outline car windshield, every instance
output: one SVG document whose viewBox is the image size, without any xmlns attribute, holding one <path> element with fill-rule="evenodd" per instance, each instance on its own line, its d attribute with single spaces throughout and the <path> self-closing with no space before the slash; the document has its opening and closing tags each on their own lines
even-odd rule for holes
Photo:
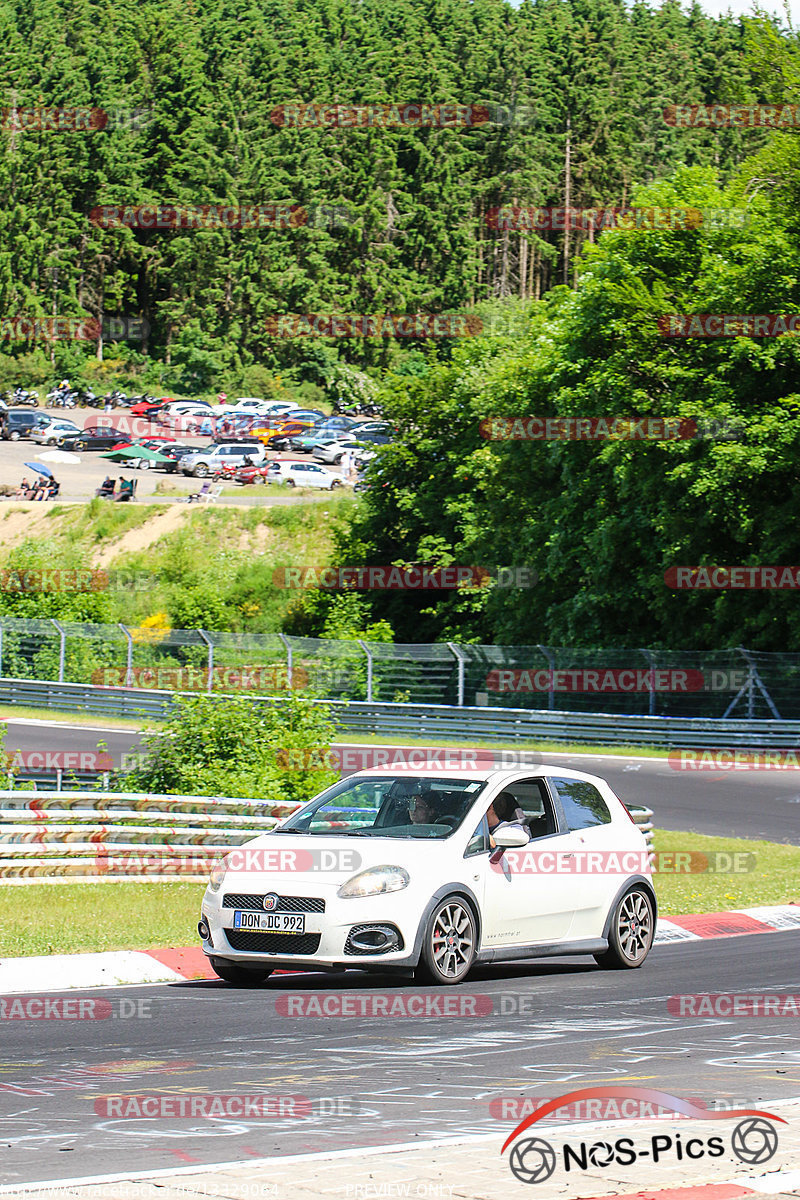
<svg viewBox="0 0 800 1200">
<path fill-rule="evenodd" d="M 401 774 L 366 777 L 350 777 L 339 782 L 291 816 L 276 832 L 315 835 L 341 835 L 404 838 L 447 838 L 458 828 L 486 785 L 485 781 Z"/>
</svg>

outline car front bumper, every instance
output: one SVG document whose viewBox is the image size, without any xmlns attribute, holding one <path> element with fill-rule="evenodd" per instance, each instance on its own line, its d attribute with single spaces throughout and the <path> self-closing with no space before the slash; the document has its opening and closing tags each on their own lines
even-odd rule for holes
<svg viewBox="0 0 800 1200">
<path fill-rule="evenodd" d="M 217 893 L 206 891 L 200 912 L 210 931 L 210 937 L 202 940 L 202 949 L 207 956 L 220 958 L 246 965 L 310 970 L 377 969 L 404 968 L 416 965 L 420 956 L 418 931 L 424 905 L 401 893 L 343 900 L 327 889 L 316 888 L 316 898 L 322 896 L 325 901 L 325 912 L 305 912 L 305 937 L 319 937 L 315 949 L 301 953 L 288 949 L 294 939 L 291 935 L 277 934 L 269 935 L 271 949 L 235 949 L 226 934 L 232 930 L 234 907 L 223 907 L 224 887 Z M 354 948 L 350 942 L 353 929 L 384 927 L 397 931 L 397 948 L 372 953 Z M 237 892 L 262 895 L 271 890 L 262 883 L 248 888 L 237 883 Z M 286 938 L 287 951 L 283 950 L 282 938 Z"/>
</svg>

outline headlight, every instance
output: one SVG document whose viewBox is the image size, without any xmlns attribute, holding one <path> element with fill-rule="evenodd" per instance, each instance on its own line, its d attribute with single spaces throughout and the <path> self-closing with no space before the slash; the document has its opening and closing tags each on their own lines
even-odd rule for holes
<svg viewBox="0 0 800 1200">
<path fill-rule="evenodd" d="M 215 893 L 219 891 L 225 877 L 227 868 L 227 860 L 223 858 L 216 862 L 212 868 L 210 873 L 208 887 L 211 892 Z"/>
<path fill-rule="evenodd" d="M 388 865 L 367 869 L 354 876 L 339 887 L 337 895 L 342 898 L 351 898 L 372 896 L 401 890 L 408 886 L 410 879 L 408 872 L 401 867 Z"/>
</svg>

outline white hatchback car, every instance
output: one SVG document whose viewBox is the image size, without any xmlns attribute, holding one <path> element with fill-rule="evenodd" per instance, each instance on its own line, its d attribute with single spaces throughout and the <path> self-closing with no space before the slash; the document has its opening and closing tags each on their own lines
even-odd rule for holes
<svg viewBox="0 0 800 1200">
<path fill-rule="evenodd" d="M 215 973 L 232 984 L 259 984 L 276 968 L 298 970 L 412 972 L 440 984 L 460 984 L 474 964 L 557 955 L 591 955 L 602 968 L 637 968 L 646 960 L 655 932 L 657 907 L 646 838 L 603 779 L 560 767 L 510 770 L 440 771 L 425 776 L 395 771 L 363 771 L 346 777 L 300 808 L 274 830 L 228 853 L 214 869 L 203 900 L 198 932 Z M 513 799 L 515 817 L 498 826 L 494 805 L 507 812 Z"/>
</svg>

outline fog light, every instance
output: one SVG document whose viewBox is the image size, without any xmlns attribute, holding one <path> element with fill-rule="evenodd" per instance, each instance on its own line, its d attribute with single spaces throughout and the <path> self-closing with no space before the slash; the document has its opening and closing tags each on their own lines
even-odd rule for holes
<svg viewBox="0 0 800 1200">
<path fill-rule="evenodd" d="M 351 929 L 345 945 L 345 954 L 375 954 L 386 953 L 403 948 L 402 938 L 395 926 L 387 925 L 360 925 Z"/>
<path fill-rule="evenodd" d="M 202 918 L 198 924 L 197 929 L 199 935 L 204 942 L 211 942 L 211 933 L 210 928 L 205 918 Z"/>
</svg>

